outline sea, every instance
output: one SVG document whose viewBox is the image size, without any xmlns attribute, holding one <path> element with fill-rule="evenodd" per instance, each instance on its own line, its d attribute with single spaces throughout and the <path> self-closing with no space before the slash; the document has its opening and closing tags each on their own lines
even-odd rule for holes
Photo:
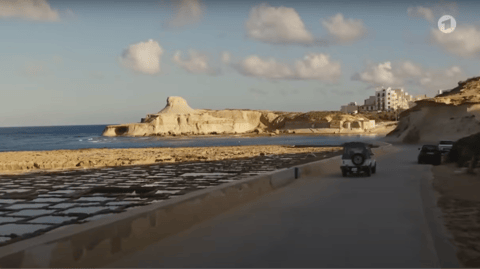
<svg viewBox="0 0 480 269">
<path fill-rule="evenodd" d="M 266 136 L 243 136 L 239 135 L 225 136 L 169 137 L 105 137 L 101 135 L 107 125 L 73 125 L 71 126 L 52 126 L 30 127 L 0 127 L 0 152 L 13 151 L 39 151 L 69 149 L 104 148 L 137 148 L 160 147 L 201 147 L 224 146 L 255 145 L 309 145 L 313 146 L 334 145 L 339 145 L 345 142 L 354 141 L 359 141 L 372 142 L 380 139 L 384 136 L 366 135 L 343 136 L 323 135 L 290 135 Z"/>
</svg>

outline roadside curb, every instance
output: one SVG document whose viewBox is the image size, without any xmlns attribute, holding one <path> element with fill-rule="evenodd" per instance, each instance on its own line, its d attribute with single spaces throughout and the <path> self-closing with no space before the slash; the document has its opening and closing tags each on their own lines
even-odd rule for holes
<svg viewBox="0 0 480 269">
<path fill-rule="evenodd" d="M 186 194 L 166 201 L 145 206 L 77 226 L 67 226 L 33 238 L 17 242 L 0 248 L 0 267 L 99 267 L 106 265 L 162 239 L 180 232 L 242 204 L 249 202 L 263 195 L 285 186 L 300 178 L 329 173 L 334 171 L 339 172 L 338 163 L 341 156 L 335 157 L 298 166 L 279 170 L 253 177 Z M 379 148 L 373 149 L 374 153 L 380 155 L 390 152 L 394 149 L 391 144 L 385 143 Z"/>
<path fill-rule="evenodd" d="M 463 267 L 459 262 L 456 256 L 458 249 L 452 244 L 453 238 L 451 234 L 446 228 L 441 209 L 437 205 L 437 197 L 440 195 L 433 189 L 433 174 L 431 177 L 423 176 L 421 177 L 420 188 L 420 193 L 422 198 L 424 214 L 431 234 L 438 259 L 440 263 L 440 267 L 449 268 L 459 268 Z"/>
</svg>

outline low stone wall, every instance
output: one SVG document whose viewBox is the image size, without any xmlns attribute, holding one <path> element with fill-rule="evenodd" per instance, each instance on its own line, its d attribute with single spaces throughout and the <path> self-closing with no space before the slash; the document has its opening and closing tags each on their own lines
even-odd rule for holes
<svg viewBox="0 0 480 269">
<path fill-rule="evenodd" d="M 303 122 L 299 121 L 297 122 L 293 121 L 289 121 L 287 122 L 286 122 L 283 128 L 286 129 L 296 129 L 315 128 L 330 128 L 330 123 L 328 122 Z"/>
<path fill-rule="evenodd" d="M 284 169 L 236 182 L 229 183 L 208 189 L 195 192 L 166 201 L 160 204 L 154 204 L 74 227 L 55 230 L 49 233 L 0 248 L 0 267 L 101 267 L 166 237 L 180 232 L 235 207 L 253 200 L 263 195 L 292 182 L 299 177 L 306 177 L 339 172 L 339 156 L 329 159 L 311 163 L 292 168 Z M 380 148 L 372 149 L 377 156 L 394 151 L 393 147 L 386 144 Z"/>
</svg>

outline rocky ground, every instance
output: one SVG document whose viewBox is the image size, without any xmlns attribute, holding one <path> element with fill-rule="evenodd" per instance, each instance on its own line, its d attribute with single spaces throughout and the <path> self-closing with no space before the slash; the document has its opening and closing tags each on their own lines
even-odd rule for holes
<svg viewBox="0 0 480 269">
<path fill-rule="evenodd" d="M 239 147 L 196 149 L 175 150 L 176 157 L 171 156 L 171 163 L 162 162 L 148 165 L 137 165 L 113 168 L 97 168 L 65 171 L 33 173 L 17 175 L 0 175 L 0 246 L 36 236 L 49 231 L 69 225 L 76 225 L 149 204 L 155 203 L 197 190 L 243 179 L 282 168 L 290 167 L 335 156 L 340 154 L 339 148 L 288 148 L 273 146 L 263 147 Z M 189 162 L 173 163 L 176 159 L 189 154 L 196 157 L 201 150 L 207 151 L 208 157 L 213 161 L 199 161 L 192 156 Z M 133 153 L 132 160 L 144 155 L 152 156 L 156 149 L 138 149 L 134 150 L 121 150 L 123 157 Z M 163 149 L 162 156 L 173 154 L 170 149 Z M 87 158 L 91 151 L 82 151 L 83 158 Z M 39 157 L 49 152 L 39 153 Z M 101 153 L 107 156 L 104 150 L 100 150 Z M 248 158 L 238 156 L 250 156 Z"/>
<path fill-rule="evenodd" d="M 466 170 L 462 168 L 458 168 L 455 164 L 448 164 L 433 167 L 434 177 L 434 187 L 440 194 L 438 201 L 438 205 L 441 209 L 443 213 L 447 228 L 454 237 L 454 243 L 458 249 L 457 256 L 464 267 L 480 267 L 480 179 L 478 175 L 474 175 L 466 174 Z"/>
<path fill-rule="evenodd" d="M 394 141 L 409 143 L 438 143 L 439 140 L 456 140 L 460 138 L 480 132 L 480 77 L 475 77 L 459 83 L 459 86 L 433 98 L 417 101 L 415 106 L 401 113 L 399 122 L 397 128 L 386 136 Z"/>
<path fill-rule="evenodd" d="M 262 155 L 283 154 L 308 153 L 313 152 L 330 152 L 339 150 L 341 148 L 320 148 L 316 147 L 304 148 L 298 148 L 283 146 L 266 145 L 264 146 L 243 146 L 221 147 L 200 147 L 178 148 L 140 148 L 118 149 L 88 149 L 70 150 L 36 151 L 0 152 L 0 174 L 14 174 L 30 172 L 37 172 L 41 170 L 52 170 L 79 169 L 97 167 L 113 167 L 143 164 L 166 163 L 175 163 L 193 161 L 211 161 L 253 157 Z"/>
<path fill-rule="evenodd" d="M 459 82 L 458 87 L 445 92 L 435 97 L 433 100 L 437 102 L 448 104 L 452 104 L 457 105 L 467 103 L 480 103 L 480 97 L 479 93 L 480 89 L 480 77 L 474 77 L 465 81 Z"/>
<path fill-rule="evenodd" d="M 359 129 L 354 129 L 350 130 L 344 129 L 341 130 L 333 128 L 307 128 L 301 129 L 303 128 L 292 130 L 286 130 L 283 132 L 294 134 L 300 134 L 304 135 L 307 134 L 311 134 L 316 135 L 314 134 L 331 135 L 352 135 L 356 134 L 367 135 L 377 135 L 382 136 L 387 134 L 394 130 L 397 126 L 397 122 L 393 121 L 386 121 L 384 122 L 377 123 L 377 126 L 374 128 L 366 131 Z"/>
</svg>

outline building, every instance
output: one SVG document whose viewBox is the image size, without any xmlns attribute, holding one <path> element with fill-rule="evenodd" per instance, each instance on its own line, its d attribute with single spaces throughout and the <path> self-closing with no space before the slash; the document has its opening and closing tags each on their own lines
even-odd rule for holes
<svg viewBox="0 0 480 269">
<path fill-rule="evenodd" d="M 413 97 L 406 92 L 404 92 L 404 89 L 400 88 L 402 89 L 394 89 L 394 90 L 396 94 L 395 106 L 394 110 L 399 110 L 408 109 L 408 102 L 411 101 L 412 101 Z"/>
<path fill-rule="evenodd" d="M 343 106 L 342 105 L 340 111 L 346 113 L 357 113 L 359 109 L 359 107 L 356 102 L 351 102 L 347 105 Z"/>
<path fill-rule="evenodd" d="M 418 99 L 415 98 L 407 92 L 405 92 L 403 88 L 393 89 L 389 88 L 383 88 L 376 90 L 376 104 L 377 110 L 386 111 L 395 111 L 404 110 L 412 107 L 412 103 Z"/>
<path fill-rule="evenodd" d="M 364 105 L 358 107 L 360 112 L 369 111 L 376 111 L 376 96 L 370 96 L 369 98 L 364 100 Z"/>
<path fill-rule="evenodd" d="M 418 95 L 418 96 L 411 98 L 413 99 L 409 102 L 408 103 L 408 108 L 411 108 L 415 106 L 417 104 L 414 102 L 425 99 L 428 97 L 425 95 Z"/>
<path fill-rule="evenodd" d="M 419 101 L 420 100 L 427 99 L 427 97 L 424 93 L 424 95 L 419 95 L 414 98 L 414 101 Z"/>
<path fill-rule="evenodd" d="M 375 128 L 376 126 L 375 120 L 355 120 L 353 121 L 341 121 L 340 124 L 340 129 L 344 129 L 351 130 L 357 129 L 367 130 Z"/>
<path fill-rule="evenodd" d="M 396 109 L 396 92 L 389 87 L 390 88 L 385 88 L 377 89 L 375 93 L 376 99 L 376 110 L 386 111 L 390 111 L 394 110 L 395 107 Z"/>
<path fill-rule="evenodd" d="M 414 97 L 407 92 L 403 88 L 395 89 L 382 87 L 376 90 L 374 96 L 370 96 L 369 98 L 364 100 L 364 104 L 358 106 L 356 102 L 352 102 L 347 105 L 341 107 L 340 111 L 346 113 L 352 113 L 374 111 L 400 111 L 408 109 L 414 106 L 416 101 L 421 100 L 427 98 L 426 95 L 421 95 Z"/>
</svg>

